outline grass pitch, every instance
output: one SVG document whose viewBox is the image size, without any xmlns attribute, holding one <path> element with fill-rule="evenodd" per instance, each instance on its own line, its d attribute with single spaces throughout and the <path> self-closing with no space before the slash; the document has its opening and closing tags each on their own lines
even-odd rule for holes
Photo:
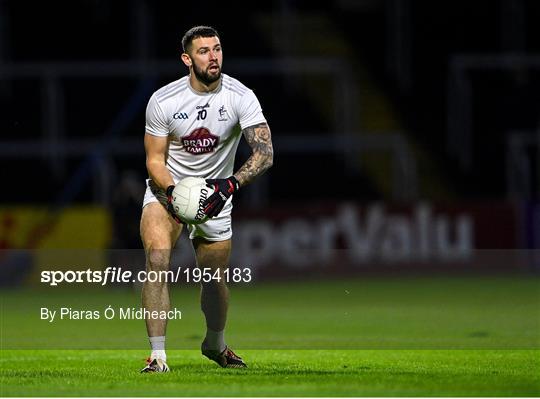
<svg viewBox="0 0 540 399">
<path fill-rule="evenodd" d="M 169 362 L 172 372 L 167 374 L 137 374 L 146 351 L 97 350 L 21 350 L 5 353 L 2 358 L 2 396 L 244 396 L 508 396 L 537 396 L 540 392 L 540 379 L 539 352 L 532 350 L 259 350 L 245 350 L 240 353 L 250 362 L 247 370 L 223 369 L 203 358 L 198 351 L 181 350 L 169 351 Z"/>
<path fill-rule="evenodd" d="M 148 352 L 144 324 L 142 320 L 63 320 L 50 323 L 39 318 L 39 307 L 67 306 L 77 309 L 103 309 L 108 306 L 138 306 L 139 294 L 126 290 L 14 290 L 2 292 L 0 396 L 540 396 L 540 287 L 538 278 L 405 278 L 269 284 L 247 287 L 233 286 L 227 341 L 248 363 L 248 370 L 224 370 L 201 356 L 197 349 L 203 336 L 204 324 L 199 308 L 196 287 L 179 287 L 172 292 L 173 304 L 182 309 L 182 320 L 171 321 L 167 335 L 170 374 L 142 375 L 138 373 Z"/>
</svg>

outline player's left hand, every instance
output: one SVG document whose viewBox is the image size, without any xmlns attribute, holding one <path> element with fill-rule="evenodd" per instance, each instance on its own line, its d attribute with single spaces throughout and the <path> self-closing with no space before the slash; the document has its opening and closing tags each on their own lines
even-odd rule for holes
<svg viewBox="0 0 540 399">
<path fill-rule="evenodd" d="M 175 187 L 174 185 L 170 185 L 166 190 L 167 202 L 167 210 L 172 218 L 179 224 L 184 224 L 184 222 L 179 218 L 174 209 L 174 207 L 172 203 L 173 192 Z"/>
<path fill-rule="evenodd" d="M 241 187 L 238 181 L 233 175 L 225 179 L 206 179 L 207 185 L 215 191 L 211 196 L 207 198 L 203 205 L 205 214 L 210 218 L 217 216 L 223 208 L 226 202 L 230 197 L 233 194 Z"/>
</svg>

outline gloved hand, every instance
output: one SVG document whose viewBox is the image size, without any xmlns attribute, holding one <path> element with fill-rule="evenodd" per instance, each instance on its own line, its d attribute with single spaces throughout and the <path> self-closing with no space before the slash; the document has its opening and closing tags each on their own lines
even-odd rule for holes
<svg viewBox="0 0 540 399">
<path fill-rule="evenodd" d="M 203 204 L 205 214 L 210 218 L 216 216 L 220 213 L 228 199 L 233 194 L 240 188 L 239 182 L 233 175 L 225 179 L 206 179 L 207 186 L 214 189 L 214 193 L 209 197 L 206 200 Z"/>
<path fill-rule="evenodd" d="M 172 199 L 173 191 L 175 187 L 174 185 L 169 185 L 166 190 L 167 202 L 167 210 L 170 214 L 173 219 L 179 224 L 184 224 L 184 222 L 176 215 L 172 201 Z"/>
</svg>

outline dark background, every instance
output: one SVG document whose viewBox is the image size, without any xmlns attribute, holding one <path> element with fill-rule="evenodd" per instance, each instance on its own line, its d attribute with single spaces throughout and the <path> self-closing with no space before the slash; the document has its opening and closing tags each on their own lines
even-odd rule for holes
<svg viewBox="0 0 540 399">
<path fill-rule="evenodd" d="M 536 201 L 539 194 L 540 33 L 537 22 L 540 16 L 540 2 L 529 0 L 470 1 L 344 0 L 317 5 L 310 1 L 235 2 L 99 1 L 48 2 L 4 0 L 0 2 L 0 103 L 3 125 L 0 147 L 0 166 L 3 176 L 2 204 L 45 204 L 55 210 L 75 204 L 99 204 L 113 210 L 124 220 L 140 211 L 140 201 L 146 175 L 143 144 L 144 108 L 153 90 L 188 73 L 179 58 L 182 33 L 196 24 L 212 25 L 220 32 L 224 51 L 224 71 L 255 90 L 273 132 L 275 151 L 274 168 L 257 183 L 239 194 L 236 202 L 246 208 L 263 209 L 271 204 L 340 201 L 410 203 L 421 200 L 449 203 L 476 201 Z M 244 144 L 236 159 L 238 164 L 245 160 L 250 150 Z"/>
</svg>

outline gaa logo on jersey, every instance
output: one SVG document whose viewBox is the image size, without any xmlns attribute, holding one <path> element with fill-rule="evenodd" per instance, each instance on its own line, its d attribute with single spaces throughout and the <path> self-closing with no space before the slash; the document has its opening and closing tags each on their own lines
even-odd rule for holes
<svg viewBox="0 0 540 399">
<path fill-rule="evenodd" d="M 214 135 L 207 129 L 203 127 L 204 128 L 198 128 L 196 129 L 188 135 L 182 138 L 182 143 L 184 148 L 188 153 L 195 154 L 201 154 L 213 152 L 217 146 L 219 142 L 219 137 Z"/>
</svg>

